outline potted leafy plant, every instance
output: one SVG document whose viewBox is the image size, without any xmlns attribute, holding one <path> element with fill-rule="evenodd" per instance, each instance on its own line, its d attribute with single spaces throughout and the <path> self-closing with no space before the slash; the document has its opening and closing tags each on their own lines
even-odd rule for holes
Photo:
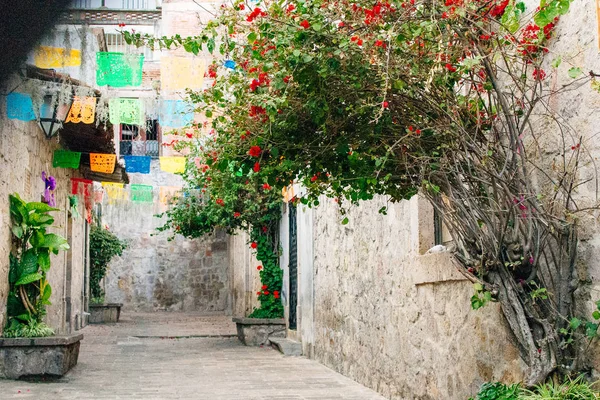
<svg viewBox="0 0 600 400">
<path fill-rule="evenodd" d="M 67 240 L 59 235 L 46 231 L 55 221 L 49 212 L 60 211 L 42 202 L 24 202 L 17 193 L 9 196 L 12 223 L 13 249 L 10 255 L 9 276 L 9 293 L 7 301 L 7 322 L 0 343 L 0 358 L 5 362 L 0 364 L 0 377 L 15 378 L 30 375 L 62 375 L 77 363 L 79 344 L 84 335 L 57 336 L 50 338 L 45 338 L 54 335 L 54 331 L 43 322 L 46 312 L 46 306 L 51 304 L 52 290 L 47 278 L 51 263 L 50 255 L 69 248 Z"/>
<path fill-rule="evenodd" d="M 114 256 L 121 256 L 123 251 L 128 245 L 107 229 L 104 229 L 97 225 L 93 225 L 90 234 L 90 290 L 91 294 L 90 315 L 90 323 L 114 323 L 118 322 L 122 305 L 121 303 L 104 303 L 104 291 L 101 286 L 100 283 L 105 276 L 107 271 L 108 265 Z"/>
</svg>

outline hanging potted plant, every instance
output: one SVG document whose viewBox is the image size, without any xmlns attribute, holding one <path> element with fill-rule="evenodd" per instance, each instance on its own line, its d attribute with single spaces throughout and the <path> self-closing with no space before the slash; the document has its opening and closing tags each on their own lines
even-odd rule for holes
<svg viewBox="0 0 600 400">
<path fill-rule="evenodd" d="M 0 377 L 16 379 L 26 376 L 54 375 L 59 376 L 63 375 L 76 364 L 79 350 L 79 343 L 84 335 L 54 336 L 54 331 L 43 321 L 46 314 L 46 306 L 51 305 L 52 290 L 47 278 L 51 265 L 51 254 L 57 254 L 62 250 L 70 249 L 66 239 L 56 234 L 46 231 L 55 222 L 50 213 L 58 210 L 45 203 L 37 202 L 24 202 L 17 193 L 9 196 L 12 227 L 13 250 L 9 256 L 9 293 L 7 301 L 7 322 L 0 340 L 0 359 L 5 360 L 0 365 Z"/>
<path fill-rule="evenodd" d="M 118 322 L 122 305 L 121 303 L 105 303 L 104 292 L 100 283 L 106 274 L 109 262 L 116 256 L 121 256 L 123 251 L 128 245 L 107 229 L 105 229 L 93 224 L 90 234 L 90 284 L 91 300 L 89 308 L 90 312 L 90 323 L 114 323 Z"/>
</svg>

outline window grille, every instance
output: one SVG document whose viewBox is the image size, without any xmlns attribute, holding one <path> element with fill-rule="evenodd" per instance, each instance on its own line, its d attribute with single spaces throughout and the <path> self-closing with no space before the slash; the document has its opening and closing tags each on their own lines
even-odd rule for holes
<svg viewBox="0 0 600 400">
<path fill-rule="evenodd" d="M 103 7 L 110 9 L 135 10 L 153 10 L 161 6 L 162 0 L 72 0 L 71 3 L 70 8 L 75 9 L 97 9 Z"/>
<path fill-rule="evenodd" d="M 108 52 L 113 52 L 128 53 L 128 50 L 133 50 L 136 54 L 143 50 L 144 57 L 144 61 L 152 61 L 154 53 L 152 50 L 147 47 L 137 48 L 130 47 L 125 41 L 121 33 L 106 33 L 105 38 Z"/>
<path fill-rule="evenodd" d="M 135 125 L 121 124 L 120 128 L 121 130 L 119 147 L 121 156 L 128 155 L 149 156 L 156 159 L 160 154 L 160 145 L 159 147 L 160 137 L 159 126 L 157 120 L 148 120 L 146 123 L 146 127 L 142 128 Z"/>
</svg>

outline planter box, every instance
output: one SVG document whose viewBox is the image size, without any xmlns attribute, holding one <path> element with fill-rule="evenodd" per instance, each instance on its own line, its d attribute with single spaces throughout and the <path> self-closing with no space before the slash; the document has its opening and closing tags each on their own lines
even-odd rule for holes
<svg viewBox="0 0 600 400">
<path fill-rule="evenodd" d="M 0 378 L 17 379 L 29 377 L 61 377 L 77 364 L 80 342 L 83 338 L 83 333 L 63 336 L 55 336 L 40 338 L 0 338 Z"/>
<path fill-rule="evenodd" d="M 90 314 L 89 319 L 89 324 L 113 323 L 117 323 L 120 317 L 122 303 L 111 303 L 107 304 L 89 304 L 89 310 Z"/>
<path fill-rule="evenodd" d="M 245 318 L 233 318 L 233 322 L 235 322 L 237 327 L 237 334 L 240 341 L 247 346 L 251 346 L 270 345 L 269 337 L 277 337 L 281 338 L 285 337 L 286 329 L 285 319 L 267 319 Z"/>
</svg>

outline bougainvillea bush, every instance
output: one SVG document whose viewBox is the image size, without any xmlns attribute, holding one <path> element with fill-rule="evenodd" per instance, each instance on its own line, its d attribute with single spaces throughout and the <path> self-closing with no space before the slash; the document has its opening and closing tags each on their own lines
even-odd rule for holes
<svg viewBox="0 0 600 400">
<path fill-rule="evenodd" d="M 556 74 L 561 60 L 546 48 L 562 15 L 568 12 L 570 0 L 543 0 L 537 9 L 526 10 L 525 3 L 513 0 L 485 0 L 331 1 L 320 0 L 243 3 L 222 6 L 219 15 L 195 37 L 155 37 L 125 32 L 127 42 L 161 48 L 182 47 L 195 54 L 206 50 L 218 56 L 206 75 L 214 80 L 211 89 L 188 94 L 212 122 L 213 133 L 195 145 L 188 167 L 188 182 L 205 190 L 209 197 L 181 204 L 170 213 L 169 225 L 185 233 L 201 232 L 204 227 L 262 226 L 254 221 L 262 215 L 275 218 L 263 204 L 279 201 L 271 195 L 295 181 L 307 188 L 301 202 L 316 206 L 322 194 L 340 199 L 340 204 L 357 203 L 382 193 L 397 202 L 420 192 L 438 209 L 454 240 L 455 255 L 462 265 L 462 271 L 474 284 L 473 308 L 478 308 L 493 300 L 499 301 L 529 371 L 528 384 L 539 382 L 555 371 L 565 375 L 584 367 L 583 337 L 596 337 L 598 324 L 574 318 L 573 291 L 577 288 L 572 279 L 576 256 L 578 208 L 572 197 L 583 150 L 578 136 L 548 105 L 547 75 Z M 557 137 L 559 158 L 542 158 L 540 138 Z M 568 71 L 575 82 L 587 79 L 575 66 Z"/>
</svg>

